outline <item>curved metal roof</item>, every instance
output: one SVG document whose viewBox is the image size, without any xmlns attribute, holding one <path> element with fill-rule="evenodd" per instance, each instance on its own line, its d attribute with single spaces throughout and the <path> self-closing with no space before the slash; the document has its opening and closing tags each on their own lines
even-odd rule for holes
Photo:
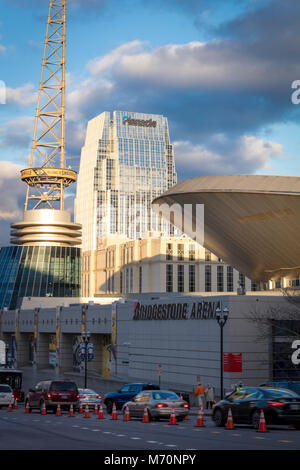
<svg viewBox="0 0 300 470">
<path fill-rule="evenodd" d="M 161 204 L 166 203 L 170 206 L 176 203 L 181 205 L 188 204 L 204 204 L 204 247 L 211 251 L 254 281 L 264 281 L 300 272 L 300 177 L 259 175 L 215 175 L 192 178 L 182 181 L 153 201 L 153 208 L 157 213 Z M 193 212 L 193 223 L 196 227 L 195 216 Z"/>
</svg>

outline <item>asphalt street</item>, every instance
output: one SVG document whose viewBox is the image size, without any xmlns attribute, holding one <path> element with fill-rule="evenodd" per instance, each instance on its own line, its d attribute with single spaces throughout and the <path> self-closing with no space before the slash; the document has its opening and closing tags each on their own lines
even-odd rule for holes
<svg viewBox="0 0 300 470">
<path fill-rule="evenodd" d="M 209 416 L 205 416 L 204 427 L 197 427 L 197 416 L 190 416 L 189 420 L 172 425 L 167 421 L 143 423 L 135 418 L 126 423 L 120 414 L 117 421 L 112 420 L 110 415 L 105 414 L 105 420 L 99 419 L 91 409 L 89 418 L 84 417 L 84 414 L 75 413 L 74 417 L 70 417 L 66 411 L 60 416 L 50 412 L 44 417 L 38 410 L 26 415 L 23 404 L 9 413 L 6 407 L 0 410 L 0 450 L 7 450 L 118 450 L 174 451 L 213 450 L 300 450 L 300 431 L 283 426 L 268 427 L 268 433 L 259 433 L 249 426 L 237 426 L 232 430 L 216 427 Z"/>
</svg>

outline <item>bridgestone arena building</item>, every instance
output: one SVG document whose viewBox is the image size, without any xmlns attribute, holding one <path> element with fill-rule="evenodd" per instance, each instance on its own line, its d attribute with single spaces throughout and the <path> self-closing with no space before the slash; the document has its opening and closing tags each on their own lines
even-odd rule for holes
<svg viewBox="0 0 300 470">
<path fill-rule="evenodd" d="M 223 330 L 224 336 L 223 356 L 224 390 L 229 392 L 235 384 L 241 381 L 248 385 L 257 385 L 266 380 L 299 379 L 299 365 L 292 362 L 294 336 L 292 331 L 300 322 L 295 320 L 282 320 L 283 314 L 298 316 L 297 307 L 291 306 L 285 296 L 258 295 L 254 292 L 248 295 L 223 295 L 207 297 L 178 295 L 168 296 L 142 295 L 120 300 L 107 305 L 88 304 L 84 305 L 77 304 L 64 307 L 9 311 L 1 311 L 1 337 L 12 347 L 17 367 L 34 363 L 39 368 L 58 367 L 60 371 L 80 371 L 83 367 L 79 352 L 82 331 L 89 331 L 94 348 L 94 359 L 88 364 L 89 372 L 110 379 L 116 379 L 123 382 L 148 381 L 161 384 L 164 388 L 189 392 L 193 391 L 198 380 L 215 388 L 216 396 L 220 396 L 220 329 L 217 319 L 217 310 L 228 308 L 229 316 Z M 271 328 L 266 321 L 268 317 L 273 317 Z M 290 334 L 285 327 L 288 323 Z"/>
</svg>

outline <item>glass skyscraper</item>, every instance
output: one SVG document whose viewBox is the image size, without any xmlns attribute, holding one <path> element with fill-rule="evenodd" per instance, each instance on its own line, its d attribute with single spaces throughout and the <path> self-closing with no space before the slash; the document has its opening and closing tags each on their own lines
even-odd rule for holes
<svg viewBox="0 0 300 470">
<path fill-rule="evenodd" d="M 0 308 L 16 309 L 20 307 L 24 297 L 81 297 L 81 248 L 56 246 L 13 246 L 1 248 L 0 253 Z"/>
<path fill-rule="evenodd" d="M 117 234 L 132 239 L 142 238 L 144 233 L 153 232 L 159 232 L 167 236 L 174 230 L 151 210 L 151 202 L 177 182 L 177 175 L 175 169 L 173 147 L 170 142 L 167 118 L 161 115 L 137 113 L 124 111 L 114 111 L 111 116 L 110 112 L 105 112 L 89 122 L 86 137 L 85 145 L 82 150 L 80 169 L 78 179 L 75 209 L 75 220 L 83 225 L 83 251 L 95 250 L 104 238 Z"/>
</svg>

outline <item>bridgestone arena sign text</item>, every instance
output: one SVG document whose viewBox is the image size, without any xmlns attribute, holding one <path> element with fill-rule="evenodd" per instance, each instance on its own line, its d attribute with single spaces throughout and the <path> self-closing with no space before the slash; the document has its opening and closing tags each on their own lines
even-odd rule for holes
<svg viewBox="0 0 300 470">
<path fill-rule="evenodd" d="M 133 320 L 176 320 L 199 319 L 216 319 L 216 309 L 220 306 L 220 302 L 204 302 L 200 302 L 191 304 L 185 303 L 142 305 L 139 303 L 135 304 Z"/>
<path fill-rule="evenodd" d="M 157 123 L 151 119 L 147 120 L 143 120 L 130 118 L 127 118 L 123 120 L 123 125 L 127 124 L 135 126 L 150 127 L 156 127 Z"/>
</svg>

